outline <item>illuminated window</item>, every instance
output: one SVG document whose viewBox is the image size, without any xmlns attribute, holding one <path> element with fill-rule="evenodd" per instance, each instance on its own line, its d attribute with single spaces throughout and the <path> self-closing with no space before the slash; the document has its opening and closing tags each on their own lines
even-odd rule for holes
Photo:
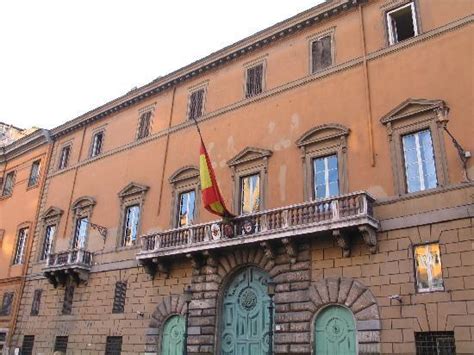
<svg viewBox="0 0 474 355">
<path fill-rule="evenodd" d="M 240 202 L 241 200 L 240 210 L 241 214 L 245 214 L 257 212 L 260 210 L 260 175 L 255 173 L 254 175 L 246 176 L 241 178 L 241 193 Z"/>
<path fill-rule="evenodd" d="M 440 254 L 439 243 L 428 244 L 415 246 L 414 251 L 416 278 L 416 287 L 418 292 L 427 292 L 444 290 Z"/>
<path fill-rule="evenodd" d="M 195 189 L 190 191 L 180 193 L 179 198 L 178 224 L 178 227 L 181 227 L 191 225 L 193 222 L 195 214 Z"/>
</svg>

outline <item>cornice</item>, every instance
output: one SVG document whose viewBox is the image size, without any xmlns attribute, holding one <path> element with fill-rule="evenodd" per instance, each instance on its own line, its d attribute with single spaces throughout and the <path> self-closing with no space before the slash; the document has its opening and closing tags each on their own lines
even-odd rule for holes
<svg viewBox="0 0 474 355">
<path fill-rule="evenodd" d="M 51 142 L 50 132 L 45 129 L 38 129 L 32 133 L 15 141 L 10 144 L 6 146 L 1 148 L 0 153 L 0 163 L 3 163 L 7 161 L 15 158 L 27 152 L 35 149 L 40 146 Z"/>
<path fill-rule="evenodd" d="M 282 39 L 327 20 L 368 1 L 369 0 L 329 0 L 323 3 L 263 30 L 207 56 L 180 69 L 153 81 L 147 84 L 82 115 L 55 128 L 51 132 L 53 139 L 61 136 L 99 119 L 116 113 L 126 108 L 134 105 L 172 87 L 195 78 L 201 75 L 224 65 L 229 62 L 247 55 Z"/>
</svg>

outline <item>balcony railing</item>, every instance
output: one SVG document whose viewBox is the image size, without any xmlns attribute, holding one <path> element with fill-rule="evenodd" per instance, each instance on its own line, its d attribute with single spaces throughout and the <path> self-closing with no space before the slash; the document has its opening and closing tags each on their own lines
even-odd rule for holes
<svg viewBox="0 0 474 355">
<path fill-rule="evenodd" d="M 236 245 L 252 243 L 316 233 L 326 231 L 342 231 L 348 228 L 367 226 L 371 232 L 376 230 L 380 224 L 373 216 L 373 198 L 365 192 L 358 192 L 322 200 L 308 202 L 236 217 L 231 222 L 217 221 L 165 231 L 143 236 L 141 250 L 137 255 L 137 259 L 141 260 L 194 252 Z"/>
<path fill-rule="evenodd" d="M 89 273 L 92 266 L 93 254 L 85 249 L 73 249 L 61 252 L 49 254 L 46 262 L 46 266 L 43 268 L 43 272 L 53 285 L 57 286 L 57 284 L 65 284 L 69 275 L 71 276 L 76 283 L 87 280 L 88 273 Z"/>
</svg>

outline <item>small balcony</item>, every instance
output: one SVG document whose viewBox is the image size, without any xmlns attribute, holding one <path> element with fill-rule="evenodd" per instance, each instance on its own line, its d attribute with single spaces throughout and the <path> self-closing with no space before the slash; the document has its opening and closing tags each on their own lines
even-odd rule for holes
<svg viewBox="0 0 474 355">
<path fill-rule="evenodd" d="M 229 247 L 256 244 L 265 249 L 266 255 L 272 255 L 272 247 L 277 243 L 283 243 L 293 263 L 296 257 L 294 244 L 301 238 L 307 237 L 316 238 L 321 235 L 330 233 L 342 249 L 344 256 L 350 256 L 351 239 L 355 236 L 361 235 L 373 254 L 376 250 L 376 231 L 379 227 L 379 223 L 373 216 L 373 206 L 374 200 L 367 192 L 358 192 L 332 198 L 288 206 L 240 216 L 228 221 L 221 220 L 182 228 L 178 228 L 142 236 L 141 241 L 141 250 L 137 255 L 138 262 L 144 266 L 147 272 L 154 274 L 157 270 L 166 272 L 166 261 L 179 255 L 184 255 L 191 257 L 201 254 L 207 255 L 220 249 Z"/>
<path fill-rule="evenodd" d="M 86 282 L 88 278 L 92 265 L 93 257 L 92 253 L 83 249 L 73 249 L 48 255 L 46 265 L 43 269 L 43 273 L 55 288 L 59 285 L 64 286 L 69 279 L 78 284 L 81 282 Z"/>
</svg>

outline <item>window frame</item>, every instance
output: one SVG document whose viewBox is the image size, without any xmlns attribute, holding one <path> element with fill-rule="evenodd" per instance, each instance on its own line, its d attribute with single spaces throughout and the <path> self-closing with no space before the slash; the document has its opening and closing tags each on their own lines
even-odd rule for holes
<svg viewBox="0 0 474 355">
<path fill-rule="evenodd" d="M 446 288 L 445 287 L 445 280 L 443 276 L 443 271 L 441 259 L 442 254 L 441 251 L 441 245 L 439 241 L 429 241 L 431 242 L 420 243 L 412 245 L 413 262 L 414 278 L 414 283 L 415 283 L 414 287 L 417 294 L 424 294 L 436 292 L 444 292 Z M 432 288 L 431 286 L 427 289 L 420 289 L 417 287 L 418 281 L 416 263 L 416 257 L 415 252 L 416 248 L 421 247 L 426 247 L 434 244 L 438 244 L 439 250 L 439 256 L 441 267 L 441 276 L 442 286 L 437 288 Z"/>
<path fill-rule="evenodd" d="M 1 306 L 0 309 L 0 317 L 6 317 L 11 315 L 11 314 L 15 299 L 15 292 L 13 291 L 7 291 L 3 293 Z M 7 304 L 5 301 L 9 298 L 10 298 L 10 303 Z M 7 311 L 8 309 L 8 313 L 6 310 L 6 306 L 8 306 Z"/>
<path fill-rule="evenodd" d="M 90 229 L 91 219 L 93 212 L 94 207 L 96 203 L 95 199 L 89 196 L 83 196 L 75 200 L 75 201 L 72 205 L 72 221 L 70 237 L 69 248 L 71 251 L 74 247 L 74 243 L 77 225 L 78 220 L 84 218 L 88 218 L 88 222 L 87 224 L 84 244 L 83 249 L 87 250 L 88 245 L 88 241 L 90 234 Z"/>
<path fill-rule="evenodd" d="M 51 243 L 50 252 L 54 251 L 56 236 L 58 232 L 59 227 L 62 216 L 64 211 L 56 207 L 50 206 L 41 216 L 41 223 L 40 238 L 37 238 L 39 244 L 37 248 L 37 262 L 46 262 L 47 258 L 43 259 L 42 258 L 43 251 L 45 239 L 45 234 L 47 226 L 56 225 L 56 230 L 53 236 Z"/>
<path fill-rule="evenodd" d="M 319 73 L 329 69 L 335 65 L 335 57 L 336 53 L 335 48 L 335 27 L 331 27 L 331 28 L 321 31 L 312 35 L 308 37 L 309 66 L 309 74 L 311 75 Z M 331 64 L 327 67 L 316 70 L 314 70 L 313 63 L 313 52 L 312 48 L 314 42 L 318 41 L 327 36 L 329 36 L 331 40 Z"/>
<path fill-rule="evenodd" d="M 121 247 L 130 247 L 134 245 L 135 245 L 139 235 L 139 231 L 138 228 L 140 223 L 141 213 L 141 208 L 139 203 L 135 203 L 131 204 L 127 204 L 124 208 L 124 217 L 123 222 L 121 228 L 122 228 L 121 233 L 122 234 Z M 137 207 L 138 209 L 138 219 L 136 222 L 136 235 L 131 244 L 125 244 L 125 240 L 128 221 L 129 212 L 132 207 Z"/>
<path fill-rule="evenodd" d="M 206 112 L 205 108 L 206 108 L 207 95 L 208 85 L 208 81 L 206 81 L 206 82 L 195 85 L 190 88 L 189 87 L 187 107 L 186 113 L 186 117 L 188 121 L 194 119 L 189 115 L 191 115 L 191 103 L 192 95 L 196 93 L 201 90 L 203 91 L 202 103 L 201 112 L 200 116 L 195 117 L 196 120 L 200 119 L 201 117 L 205 116 Z"/>
<path fill-rule="evenodd" d="M 239 207 L 237 211 L 238 211 L 239 215 L 244 215 L 261 212 L 262 210 L 262 202 L 261 204 L 262 198 L 262 176 L 260 171 L 257 172 L 243 175 L 239 176 L 239 195 L 238 200 L 239 198 L 238 205 Z M 259 194 L 259 204 L 258 209 L 257 211 L 249 212 L 244 214 L 243 209 L 243 197 L 244 199 L 243 192 L 244 194 L 243 187 L 243 183 L 244 179 L 249 178 L 254 176 L 258 176 Z"/>
<path fill-rule="evenodd" d="M 89 151 L 89 158 L 94 158 L 102 154 L 103 152 L 105 137 L 105 130 L 103 127 L 92 132 L 92 134 Z M 102 135 L 102 141 L 101 139 L 100 149 L 98 153 L 94 153 L 95 141 L 95 140 L 98 135 Z"/>
<path fill-rule="evenodd" d="M 170 176 L 169 181 L 171 188 L 171 205 L 172 207 L 170 217 L 170 224 L 171 228 L 178 228 L 179 220 L 180 194 L 193 190 L 195 193 L 195 204 L 193 224 L 199 219 L 199 211 L 201 194 L 199 169 L 195 166 L 188 165 L 190 166 L 185 166 L 177 170 Z"/>
<path fill-rule="evenodd" d="M 57 166 L 57 170 L 63 170 L 68 168 L 70 164 L 70 161 L 72 149 L 72 144 L 73 143 L 69 142 L 62 145 L 60 150 L 59 151 L 58 161 Z M 68 153 L 66 161 L 63 167 L 63 164 L 62 166 L 63 157 L 63 153 L 67 148 L 68 152 Z"/>
<path fill-rule="evenodd" d="M 266 90 L 266 78 L 267 66 L 267 62 L 266 58 L 259 58 L 247 63 L 243 65 L 244 69 L 243 95 L 244 99 L 251 99 L 259 96 L 263 94 Z M 248 75 L 250 70 L 261 65 L 262 68 L 261 91 L 256 94 L 248 95 L 247 87 L 247 82 L 249 78 Z"/>
<path fill-rule="evenodd" d="M 14 252 L 12 253 L 12 257 L 11 266 L 15 266 L 24 265 L 27 256 L 26 254 L 28 246 L 28 241 L 30 230 L 31 224 L 29 223 L 22 223 L 22 224 L 18 226 L 16 233 L 15 246 Z M 21 231 L 23 231 L 26 230 L 26 235 L 23 240 L 23 245 L 21 251 L 21 256 L 19 261 L 17 263 L 17 256 L 20 239 L 20 235 Z"/>
<path fill-rule="evenodd" d="M 393 46 L 406 40 L 399 41 L 395 41 L 394 32 L 392 25 L 391 18 L 390 19 L 391 14 L 403 9 L 407 7 L 411 8 L 412 21 L 414 32 L 414 36 L 407 39 L 413 38 L 421 34 L 418 15 L 417 6 L 415 5 L 415 1 L 408 1 L 402 4 L 399 4 L 386 10 L 384 14 L 386 34 L 387 34 L 387 40 L 388 46 Z"/>
<path fill-rule="evenodd" d="M 118 281 L 115 283 L 114 296 L 112 310 L 112 314 L 123 314 L 125 309 L 126 299 L 127 290 L 128 286 L 127 281 Z M 121 293 L 122 291 L 123 295 L 122 297 Z"/>
<path fill-rule="evenodd" d="M 339 158 L 337 153 L 336 151 L 333 153 L 331 153 L 327 155 L 316 156 L 312 157 L 311 161 L 312 163 L 312 198 L 314 201 L 319 200 L 336 197 L 340 195 L 341 195 L 340 182 L 341 178 L 340 177 L 340 171 L 339 173 L 340 167 Z M 330 196 L 326 196 L 320 199 L 317 198 L 316 184 L 316 180 L 315 161 L 319 159 L 326 159 L 334 156 L 336 159 L 337 164 L 338 180 L 337 178 L 338 186 L 338 194 L 336 195 Z M 330 194 L 329 187 L 330 184 L 328 179 L 325 183 L 326 193 L 329 192 Z"/>
<path fill-rule="evenodd" d="M 32 163 L 29 176 L 27 185 L 27 189 L 34 188 L 38 186 L 39 186 L 41 174 L 41 159 L 37 159 L 32 162 Z M 34 167 L 37 162 L 38 167 L 37 174 L 35 181 L 32 184 L 32 179 L 33 167 Z"/>
<path fill-rule="evenodd" d="M 1 198 L 7 198 L 11 196 L 12 196 L 15 185 L 16 175 L 16 170 L 11 170 L 5 173 L 2 185 Z M 9 192 L 7 194 L 6 191 L 6 187 L 9 175 L 10 176 L 12 176 L 11 181 L 11 188 Z"/>
<path fill-rule="evenodd" d="M 41 306 L 41 302 L 43 291 L 43 289 L 35 289 L 34 291 L 31 309 L 30 314 L 30 316 L 39 316 L 39 314 Z"/>
<path fill-rule="evenodd" d="M 137 128 L 135 136 L 135 140 L 138 141 L 145 139 L 151 136 L 152 134 L 153 120 L 155 111 L 155 107 L 156 106 L 152 105 L 143 108 L 138 111 L 138 121 Z M 145 136 L 141 136 L 140 131 L 141 133 L 141 123 L 142 117 L 146 114 L 150 114 L 147 135 Z"/>
<path fill-rule="evenodd" d="M 442 100 L 411 99 L 407 99 L 380 119 L 380 122 L 386 126 L 390 149 L 394 189 L 395 194 L 399 196 L 424 193 L 446 186 L 449 182 L 446 152 L 444 138 L 444 127 L 447 125 L 449 109 Z M 402 137 L 422 130 L 429 130 L 431 134 L 436 172 L 437 181 L 438 183 L 437 187 L 413 192 L 408 192 L 406 178 Z"/>
</svg>

